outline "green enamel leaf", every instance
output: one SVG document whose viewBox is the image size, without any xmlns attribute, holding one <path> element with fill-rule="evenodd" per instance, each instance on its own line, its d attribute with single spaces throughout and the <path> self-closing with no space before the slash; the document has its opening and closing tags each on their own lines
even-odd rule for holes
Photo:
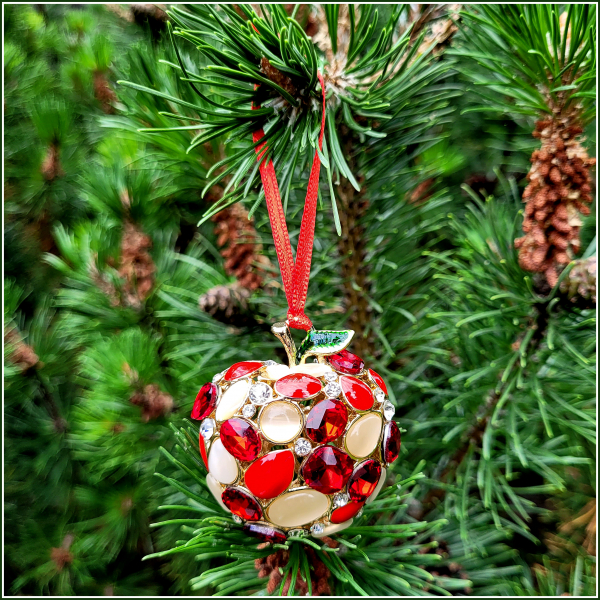
<svg viewBox="0 0 600 600">
<path fill-rule="evenodd" d="M 297 359 L 299 363 L 308 356 L 313 355 L 325 356 L 337 353 L 346 348 L 352 339 L 354 334 L 354 330 L 330 331 L 324 331 L 310 330 L 297 351 Z"/>
</svg>

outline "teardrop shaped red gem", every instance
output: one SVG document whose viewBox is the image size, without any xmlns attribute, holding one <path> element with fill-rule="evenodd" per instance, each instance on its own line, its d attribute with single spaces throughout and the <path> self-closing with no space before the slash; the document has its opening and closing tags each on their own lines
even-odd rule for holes
<svg viewBox="0 0 600 600">
<path fill-rule="evenodd" d="M 344 376 L 340 378 L 340 382 L 344 397 L 348 403 L 358 410 L 363 411 L 370 410 L 374 403 L 374 397 L 370 387 L 365 383 L 354 377 Z"/>
<path fill-rule="evenodd" d="M 364 501 L 361 502 L 351 501 L 345 505 L 341 507 L 334 510 L 331 515 L 330 520 L 332 523 L 337 524 L 342 523 L 354 517 L 360 510 L 364 506 Z"/>
<path fill-rule="evenodd" d="M 329 356 L 327 360 L 331 366 L 339 372 L 351 375 L 357 375 L 364 369 L 365 363 L 360 357 L 346 350 L 343 350 L 336 354 Z"/>
<path fill-rule="evenodd" d="M 261 449 L 261 442 L 257 431 L 251 423 L 239 418 L 232 418 L 222 423 L 220 431 L 220 438 L 226 450 L 236 458 L 242 461 L 253 461 L 258 455 Z"/>
<path fill-rule="evenodd" d="M 269 499 L 274 498 L 286 490 L 292 481 L 294 476 L 295 458 L 291 450 L 277 450 L 269 453 L 254 462 L 248 469 L 245 474 L 245 485 L 255 496 L 261 499 Z"/>
<path fill-rule="evenodd" d="M 253 373 L 262 367 L 264 363 L 257 361 L 246 361 L 244 362 L 240 362 L 233 365 L 227 370 L 224 377 L 225 381 L 230 382 Z"/>
<path fill-rule="evenodd" d="M 262 517 L 262 510 L 260 505 L 257 500 L 253 498 L 250 494 L 239 488 L 229 487 L 224 490 L 222 494 L 222 501 L 232 513 L 247 521 L 259 521 Z"/>
<path fill-rule="evenodd" d="M 262 542 L 283 543 L 286 541 L 286 536 L 284 532 L 265 523 L 255 523 L 251 522 L 244 525 L 243 530 L 247 533 L 259 538 Z"/>
<path fill-rule="evenodd" d="M 206 449 L 206 443 L 204 438 L 200 432 L 199 437 L 199 449 L 205 466 L 207 470 L 208 472 L 209 470 L 208 463 L 208 459 Z"/>
<path fill-rule="evenodd" d="M 191 418 L 195 420 L 201 420 L 208 416 L 213 410 L 216 404 L 218 393 L 218 387 L 213 383 L 210 382 L 203 385 L 197 395 L 191 413 Z"/>
<path fill-rule="evenodd" d="M 306 434 L 308 438 L 317 443 L 326 443 L 335 440 L 344 432 L 348 419 L 348 412 L 346 407 L 341 401 L 331 398 L 320 401 L 312 408 L 307 417 L 306 422 Z"/>
<path fill-rule="evenodd" d="M 401 438 L 400 431 L 397 424 L 393 421 L 387 423 L 384 429 L 382 448 L 383 458 L 385 462 L 389 464 L 394 462 L 398 458 L 401 445 Z"/>
<path fill-rule="evenodd" d="M 293 373 L 283 377 L 276 381 L 274 388 L 277 393 L 288 398 L 304 400 L 313 397 L 321 391 L 322 387 L 320 380 L 313 376 L 301 373 Z"/>
<path fill-rule="evenodd" d="M 388 395 L 387 387 L 383 379 L 378 373 L 373 370 L 369 368 L 369 373 L 372 379 L 381 390 L 387 395 Z"/>
<path fill-rule="evenodd" d="M 353 461 L 347 454 L 336 448 L 331 446 L 321 446 L 312 452 L 305 463 L 302 469 L 302 475 L 307 485 L 316 490 L 324 494 L 330 494 L 340 491 L 346 483 L 352 472 Z"/>
<path fill-rule="evenodd" d="M 381 473 L 381 465 L 376 461 L 372 459 L 368 459 L 357 466 L 351 476 L 348 485 L 348 493 L 351 499 L 355 501 L 361 502 L 367 499 L 374 491 L 379 481 Z"/>
</svg>

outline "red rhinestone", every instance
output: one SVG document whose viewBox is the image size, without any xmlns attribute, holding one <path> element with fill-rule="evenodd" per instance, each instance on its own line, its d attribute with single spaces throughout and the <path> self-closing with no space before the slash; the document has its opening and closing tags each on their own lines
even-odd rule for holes
<svg viewBox="0 0 600 600">
<path fill-rule="evenodd" d="M 400 431 L 397 425 L 393 420 L 392 422 L 387 423 L 384 430 L 382 446 L 383 458 L 385 462 L 389 464 L 394 462 L 398 458 L 401 444 L 401 440 Z"/>
<path fill-rule="evenodd" d="M 371 377 L 376 384 L 386 395 L 388 394 L 387 387 L 382 377 L 372 369 L 369 369 L 369 373 Z"/>
<path fill-rule="evenodd" d="M 254 462 L 248 469 L 245 474 L 245 484 L 252 493 L 257 497 L 261 499 L 267 499 L 274 498 L 286 490 L 292 481 L 294 476 L 295 459 L 291 450 L 279 450 L 267 454 Z"/>
<path fill-rule="evenodd" d="M 277 380 L 274 386 L 276 392 L 282 396 L 295 399 L 307 399 L 313 397 L 321 391 L 322 385 L 319 379 L 310 375 L 301 373 L 292 373 Z"/>
<path fill-rule="evenodd" d="M 260 504 L 247 492 L 239 488 L 229 487 L 224 490 L 222 494 L 222 501 L 232 513 L 247 521 L 259 521 L 262 517 L 262 510 Z"/>
<path fill-rule="evenodd" d="M 258 455 L 261 449 L 261 442 L 257 430 L 248 422 L 239 418 L 232 418 L 222 423 L 220 431 L 220 438 L 226 450 L 236 458 L 242 461 L 253 461 Z"/>
<path fill-rule="evenodd" d="M 330 521 L 336 524 L 342 523 L 354 517 L 360 510 L 364 504 L 364 500 L 363 502 L 350 501 L 345 505 L 341 507 L 334 510 L 331 514 Z"/>
<path fill-rule="evenodd" d="M 346 483 L 352 472 L 353 461 L 348 455 L 336 448 L 329 446 L 322 446 L 313 451 L 306 461 L 302 470 L 302 475 L 307 485 L 316 490 L 324 494 L 330 494 L 340 491 Z"/>
<path fill-rule="evenodd" d="M 347 376 L 340 377 L 340 382 L 345 400 L 356 409 L 362 411 L 366 411 L 371 409 L 374 403 L 374 397 L 370 387 L 367 384 L 356 378 Z"/>
<path fill-rule="evenodd" d="M 351 476 L 348 485 L 348 492 L 351 499 L 360 502 L 366 500 L 374 491 L 379 481 L 381 473 L 381 467 L 379 463 L 372 459 L 368 459 L 357 466 Z"/>
<path fill-rule="evenodd" d="M 207 470 L 208 471 L 209 470 L 208 463 L 208 459 L 206 451 L 206 443 L 201 433 L 199 435 L 199 449 L 204 463 Z"/>
<path fill-rule="evenodd" d="M 286 535 L 280 530 L 274 528 L 264 523 L 248 523 L 243 526 L 243 530 L 247 533 L 255 536 L 264 542 L 280 543 L 281 544 L 286 541 Z"/>
<path fill-rule="evenodd" d="M 258 361 L 247 361 L 241 362 L 235 364 L 230 367 L 225 374 L 224 379 L 229 382 L 251 374 L 260 369 L 263 365 L 263 363 Z"/>
<path fill-rule="evenodd" d="M 328 361 L 337 371 L 351 375 L 358 375 L 363 369 L 365 365 L 364 361 L 359 357 L 346 350 L 342 350 L 341 352 L 328 357 Z"/>
<path fill-rule="evenodd" d="M 196 397 L 191 414 L 191 419 L 200 420 L 208 416 L 213 410 L 216 404 L 218 393 L 218 389 L 216 385 L 212 383 L 206 383 L 201 388 Z"/>
<path fill-rule="evenodd" d="M 326 443 L 335 440 L 344 432 L 348 418 L 348 413 L 346 407 L 341 401 L 334 399 L 325 399 L 314 406 L 308 415 L 306 421 L 306 435 L 313 441 L 319 443 Z"/>
</svg>

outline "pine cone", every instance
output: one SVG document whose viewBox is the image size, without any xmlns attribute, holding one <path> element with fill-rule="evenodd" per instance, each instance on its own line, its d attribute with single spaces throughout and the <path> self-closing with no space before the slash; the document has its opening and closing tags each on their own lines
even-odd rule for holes
<svg viewBox="0 0 600 600">
<path fill-rule="evenodd" d="M 288 92 L 290 95 L 295 96 L 297 92 L 297 89 L 290 77 L 287 76 L 272 65 L 266 57 L 261 57 L 261 71 L 267 78 L 275 83 Z"/>
<path fill-rule="evenodd" d="M 168 415 L 171 411 L 173 407 L 173 399 L 169 394 L 162 392 L 157 384 L 148 384 L 140 391 L 135 392 L 130 399 L 131 403 L 142 408 L 141 414 L 142 422 L 146 422 Z"/>
<path fill-rule="evenodd" d="M 168 18 L 165 4 L 134 3 L 130 5 L 130 10 L 131 20 L 141 26 L 146 26 L 150 29 L 151 36 L 154 41 L 158 41 L 165 29 Z"/>
<path fill-rule="evenodd" d="M 51 549 L 51 560 L 55 563 L 57 571 L 61 572 L 66 565 L 72 563 L 74 559 L 73 554 L 69 550 L 74 540 L 74 535 L 69 533 L 64 538 L 60 547 Z"/>
<path fill-rule="evenodd" d="M 216 223 L 215 230 L 217 237 L 217 244 L 221 249 L 221 254 L 225 259 L 225 269 L 227 274 L 236 276 L 240 286 L 252 291 L 262 286 L 263 282 L 263 272 L 260 265 L 265 265 L 269 260 L 261 253 L 262 247 L 258 239 L 252 220 L 247 220 L 248 213 L 241 204 L 237 203 L 214 215 L 213 219 Z"/>
<path fill-rule="evenodd" d="M 8 360 L 19 368 L 21 372 L 25 372 L 34 367 L 39 363 L 39 359 L 32 347 L 25 343 L 15 327 L 5 329 L 4 340 L 5 346 L 9 349 Z"/>
<path fill-rule="evenodd" d="M 519 251 L 519 263 L 526 271 L 543 273 L 548 284 L 552 287 L 557 283 L 560 271 L 571 261 L 580 248 L 579 232 L 582 224 L 579 214 L 589 214 L 588 204 L 592 202 L 589 168 L 595 164 L 595 159 L 590 159 L 579 138 L 582 128 L 570 123 L 570 117 L 557 117 L 537 121 L 533 136 L 542 140 L 541 148 L 533 152 L 531 159 L 532 165 L 527 177 L 530 182 L 523 193 L 523 200 L 526 204 L 523 228 L 524 236 L 515 240 L 515 246 Z"/>
<path fill-rule="evenodd" d="M 251 295 L 251 291 L 243 287 L 237 282 L 224 286 L 216 286 L 207 291 L 204 295 L 200 296 L 198 303 L 201 310 L 211 315 L 215 320 L 237 328 L 259 326 L 262 324 L 249 308 L 248 300 Z"/>
<path fill-rule="evenodd" d="M 288 561 L 289 555 L 288 551 L 279 550 L 265 558 L 255 559 L 255 566 L 260 578 L 268 577 L 267 591 L 270 595 L 278 590 L 283 580 L 279 570 L 284 568 Z M 328 582 L 330 573 L 324 563 L 320 560 L 316 551 L 309 547 L 304 547 L 311 570 L 311 583 L 313 596 L 331 595 L 332 592 Z M 308 584 L 303 578 L 303 574 L 299 570 L 294 589 L 302 595 L 308 595 Z M 283 589 L 283 595 L 288 595 L 291 582 L 291 573 L 288 573 Z M 322 541 L 331 547 L 337 547 L 338 543 L 328 538 L 322 538 Z M 268 544 L 259 544 L 258 549 L 266 548 Z"/>
<path fill-rule="evenodd" d="M 150 237 L 142 232 L 135 224 L 126 221 L 121 244 L 121 250 L 120 265 L 118 271 L 120 276 L 125 280 L 123 288 L 124 296 L 123 301 L 126 306 L 138 308 L 149 295 L 154 285 L 154 276 L 156 269 L 148 249 L 152 247 L 152 241 Z"/>
<path fill-rule="evenodd" d="M 46 155 L 41 165 L 40 170 L 44 178 L 48 181 L 52 181 L 58 177 L 64 176 L 64 171 L 60 162 L 60 149 L 57 143 L 51 143 L 48 148 Z"/>
<path fill-rule="evenodd" d="M 103 112 L 107 114 L 114 114 L 114 109 L 113 104 L 117 99 L 116 94 L 109 84 L 104 72 L 98 70 L 94 72 L 93 79 L 94 94 L 96 99 L 100 102 Z"/>
<path fill-rule="evenodd" d="M 586 259 L 575 260 L 575 264 L 567 276 L 561 283 L 560 289 L 568 295 L 572 302 L 577 302 L 577 296 L 586 299 L 591 299 L 594 305 L 596 304 L 596 286 L 597 264 L 597 257 L 593 256 Z"/>
</svg>

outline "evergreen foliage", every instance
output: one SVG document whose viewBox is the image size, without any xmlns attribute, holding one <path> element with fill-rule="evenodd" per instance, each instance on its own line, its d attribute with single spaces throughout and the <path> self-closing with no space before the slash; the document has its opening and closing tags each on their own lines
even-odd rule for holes
<svg viewBox="0 0 600 600">
<path fill-rule="evenodd" d="M 556 280 L 524 266 L 514 242 L 521 234 L 528 160 L 538 161 L 535 122 L 560 121 L 579 157 L 593 153 L 595 115 L 595 5 L 468 5 L 456 13 L 451 5 L 264 5 L 173 5 L 166 14 L 150 5 L 5 7 L 5 54 L 5 593 L 33 595 L 189 595 L 595 595 L 595 270 L 595 216 L 578 209 L 567 262 L 556 262 Z M 306 311 L 318 328 L 356 330 L 351 347 L 385 377 L 403 435 L 401 456 L 388 473 L 387 486 L 350 527 L 329 540 L 292 536 L 283 545 L 260 544 L 218 506 L 206 485 L 196 423 L 187 418 L 199 386 L 236 361 L 284 357 L 269 327 L 286 313 L 252 134 L 262 128 L 276 169 L 293 247 L 297 239 L 310 163 L 316 148 L 321 117 L 319 73 L 326 79 L 327 111 L 313 261 Z M 593 290 L 569 281 L 576 268 L 585 273 Z M 571 180 L 569 191 L 588 195 L 583 178 Z"/>
</svg>

